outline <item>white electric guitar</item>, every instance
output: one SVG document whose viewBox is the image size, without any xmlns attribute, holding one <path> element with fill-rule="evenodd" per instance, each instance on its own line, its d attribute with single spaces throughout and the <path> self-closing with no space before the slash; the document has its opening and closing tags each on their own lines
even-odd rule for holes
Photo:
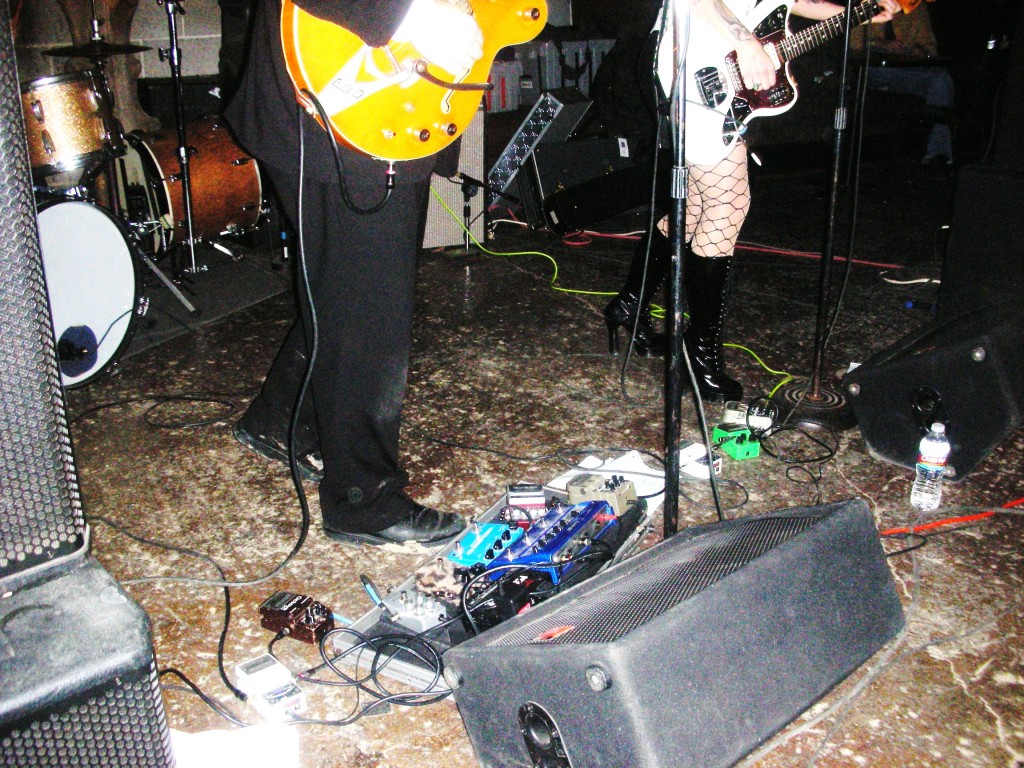
<svg viewBox="0 0 1024 768">
<path fill-rule="evenodd" d="M 765 1 L 759 4 L 743 22 L 761 44 L 776 66 L 776 82 L 773 87 L 761 90 L 751 90 L 742 82 L 732 41 L 723 37 L 694 16 L 686 62 L 685 155 L 689 163 L 712 166 L 724 158 L 746 130 L 748 122 L 755 117 L 777 115 L 788 111 L 797 100 L 797 86 L 790 76 L 789 62 L 797 56 L 833 39 L 845 30 L 845 13 L 841 13 L 794 34 L 788 30 L 791 0 Z M 865 0 L 851 10 L 853 26 L 858 26 L 878 13 L 877 0 Z"/>
</svg>

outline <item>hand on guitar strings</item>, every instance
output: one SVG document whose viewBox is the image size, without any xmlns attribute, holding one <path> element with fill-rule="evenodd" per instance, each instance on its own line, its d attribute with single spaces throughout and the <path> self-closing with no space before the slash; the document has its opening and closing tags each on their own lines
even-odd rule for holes
<svg viewBox="0 0 1024 768">
<path fill-rule="evenodd" d="M 753 36 L 737 41 L 736 50 L 737 62 L 743 82 L 749 88 L 756 91 L 772 88 L 776 83 L 778 70 L 782 63 L 774 60 L 758 40 Z M 901 10 L 900 0 L 877 0 L 877 12 L 871 19 L 871 23 L 884 23 L 892 20 L 894 14 Z M 792 11 L 797 15 L 804 15 L 815 18 L 822 18 L 820 10 L 811 13 L 801 7 L 801 2 L 796 2 Z M 827 3 L 829 7 L 835 6 L 835 13 L 842 13 L 843 8 L 837 4 Z M 824 11 L 824 18 L 834 14 Z"/>
<path fill-rule="evenodd" d="M 411 43 L 429 62 L 456 76 L 464 74 L 483 56 L 483 34 L 475 19 L 471 14 L 444 0 L 414 0 L 392 40 Z"/>
</svg>

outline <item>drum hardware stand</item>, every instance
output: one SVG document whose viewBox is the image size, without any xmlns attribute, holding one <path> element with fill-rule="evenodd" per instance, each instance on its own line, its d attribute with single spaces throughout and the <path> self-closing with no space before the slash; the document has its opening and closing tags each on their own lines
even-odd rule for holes
<svg viewBox="0 0 1024 768">
<path fill-rule="evenodd" d="M 189 248 L 190 260 L 190 273 L 195 274 L 198 270 L 195 252 L 195 243 L 193 219 L 193 204 L 190 172 L 189 167 L 189 150 L 186 138 L 181 75 L 180 52 L 176 19 L 176 13 L 186 13 L 178 0 L 159 0 L 164 6 L 167 13 L 170 47 L 158 49 L 160 58 L 169 62 L 174 93 L 175 119 L 178 142 L 178 156 L 187 236 L 185 242 Z"/>
<path fill-rule="evenodd" d="M 161 281 L 190 314 L 194 316 L 199 314 L 199 310 L 195 306 L 190 303 L 181 291 L 175 284 L 153 261 L 148 254 L 139 249 L 138 251 L 142 261 Z"/>
<path fill-rule="evenodd" d="M 142 247 L 136 247 L 135 251 L 142 261 L 156 276 L 191 315 L 199 315 L 199 310 L 190 303 L 171 278 L 164 273 Z M 122 210 L 118 193 L 119 188 L 127 190 L 127 180 L 123 177 L 112 173 L 110 166 L 113 159 L 102 168 L 108 176 L 107 188 L 111 209 L 117 212 L 120 218 L 125 221 L 129 221 L 128 212 Z M 116 176 L 113 180 L 110 176 Z"/>
</svg>

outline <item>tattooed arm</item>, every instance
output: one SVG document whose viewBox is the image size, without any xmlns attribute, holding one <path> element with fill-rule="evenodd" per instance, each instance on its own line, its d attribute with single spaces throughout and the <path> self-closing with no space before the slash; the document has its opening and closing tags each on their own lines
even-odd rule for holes
<svg viewBox="0 0 1024 768">
<path fill-rule="evenodd" d="M 735 43 L 738 64 L 743 81 L 750 89 L 765 89 L 774 86 L 776 82 L 776 63 L 772 61 L 752 34 L 727 6 L 723 0 L 690 0 L 692 13 L 702 16 L 703 20 Z M 825 19 L 844 11 L 846 6 L 824 0 L 793 0 L 792 14 L 818 20 Z M 880 0 L 880 13 L 874 17 L 873 22 L 882 22 L 891 20 L 893 14 L 899 10 L 898 0 Z"/>
<path fill-rule="evenodd" d="M 737 54 L 737 61 L 744 83 L 751 88 L 766 88 L 774 85 L 776 68 L 758 41 L 722 0 L 690 0 L 692 13 L 699 16 L 711 28 L 719 30 L 722 35 L 734 43 Z"/>
</svg>

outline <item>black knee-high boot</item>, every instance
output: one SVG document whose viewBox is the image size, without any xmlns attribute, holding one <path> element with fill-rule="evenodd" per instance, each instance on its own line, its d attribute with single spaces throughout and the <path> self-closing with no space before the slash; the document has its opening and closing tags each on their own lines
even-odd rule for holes
<svg viewBox="0 0 1024 768">
<path fill-rule="evenodd" d="M 609 337 L 609 352 L 616 355 L 619 350 L 619 328 L 624 329 L 627 338 L 633 333 L 633 351 L 640 356 L 664 356 L 668 350 L 667 335 L 654 331 L 649 310 L 651 301 L 668 271 L 671 259 L 671 246 L 667 238 L 655 227 L 650 236 L 650 255 L 645 266 L 645 255 L 647 251 L 647 238 L 641 240 L 634 254 L 626 281 L 619 293 L 605 308 L 604 315 Z"/>
<path fill-rule="evenodd" d="M 702 397 L 710 401 L 740 400 L 743 395 L 743 385 L 726 375 L 724 368 L 723 343 L 723 327 L 727 312 L 727 298 L 728 280 L 734 257 L 699 257 L 688 247 L 684 256 L 684 281 L 689 313 L 689 325 L 683 335 Z"/>
</svg>

